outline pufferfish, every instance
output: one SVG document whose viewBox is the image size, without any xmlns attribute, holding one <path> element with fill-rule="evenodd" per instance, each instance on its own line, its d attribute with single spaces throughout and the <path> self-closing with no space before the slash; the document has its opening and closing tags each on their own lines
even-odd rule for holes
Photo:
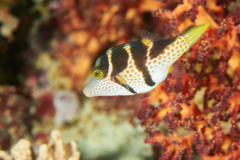
<svg viewBox="0 0 240 160">
<path fill-rule="evenodd" d="M 158 84 L 165 80 L 172 69 L 172 65 L 187 51 L 197 42 L 210 25 L 210 22 L 206 23 L 206 24 L 195 27 L 173 38 L 164 40 L 159 40 L 159 36 L 145 30 L 141 30 L 141 36 L 142 40 L 130 42 L 113 47 L 109 49 L 101 56 L 96 60 L 95 66 L 92 72 L 92 76 L 88 83 L 83 90 L 84 94 L 88 97 L 99 96 L 111 96 L 122 95 L 122 96 L 139 94 L 148 92 L 152 90 L 158 86 Z"/>
</svg>

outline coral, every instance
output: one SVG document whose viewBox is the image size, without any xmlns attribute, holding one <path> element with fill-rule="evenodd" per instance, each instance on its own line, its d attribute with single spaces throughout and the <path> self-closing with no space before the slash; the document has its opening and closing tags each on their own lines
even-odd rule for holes
<svg viewBox="0 0 240 160">
<path fill-rule="evenodd" d="M 36 156 L 34 151 L 31 147 L 31 142 L 25 139 L 20 139 L 15 146 L 12 147 L 11 151 L 11 155 L 4 151 L 0 150 L 0 159 L 9 160 L 14 160 L 12 159 L 21 160 L 30 160 L 35 159 L 34 156 L 38 160 L 63 160 L 67 159 L 72 160 L 79 160 L 80 158 L 80 153 L 77 149 L 77 143 L 73 141 L 67 144 L 64 144 L 60 132 L 54 129 L 51 133 L 51 137 L 48 143 L 49 144 L 43 144 L 39 147 L 38 156 L 37 154 Z"/>
<path fill-rule="evenodd" d="M 13 145 L 13 148 L 11 150 L 11 154 L 14 159 L 28 160 L 32 160 L 32 157 L 31 144 L 28 140 L 24 139 L 20 139 L 14 147 Z"/>
<path fill-rule="evenodd" d="M 36 103 L 36 115 L 40 116 L 41 117 L 53 117 L 55 114 L 55 110 L 53 102 L 54 96 L 53 98 L 53 93 L 45 91 L 42 92 L 44 93 L 37 93 L 40 95 L 36 95 L 34 98 Z M 39 90 L 38 92 L 40 92 Z"/>
<path fill-rule="evenodd" d="M 56 114 L 54 118 L 54 122 L 56 126 L 60 126 L 59 125 L 72 119 L 73 116 L 76 115 L 76 114 L 79 109 L 79 104 L 76 93 L 75 93 L 71 91 L 58 91 L 55 96 L 54 99 L 54 106 L 56 110 Z"/>
<path fill-rule="evenodd" d="M 118 108 L 114 109 L 115 106 L 120 107 L 123 105 L 120 103 L 126 103 L 127 97 L 124 98 L 122 97 L 117 98 L 112 101 L 113 97 L 112 98 L 106 97 L 106 99 L 97 99 L 97 110 L 95 107 L 95 102 L 90 99 L 86 101 L 81 107 L 81 111 L 77 115 L 73 117 L 74 119 L 61 127 L 61 131 L 62 135 L 67 142 L 73 139 L 78 143 L 78 148 L 81 152 L 83 159 L 95 160 L 96 159 L 108 159 L 110 160 L 114 158 L 115 160 L 132 159 L 140 160 L 143 159 L 152 159 L 152 150 L 150 144 L 145 144 L 143 141 L 146 135 L 144 132 L 144 128 L 139 125 L 134 113 L 131 108 L 130 103 L 138 103 L 138 101 L 132 98 L 133 102 L 129 101 L 128 102 L 126 110 Z M 130 116 L 134 121 L 135 126 L 128 122 Z M 108 107 L 110 108 L 104 108 L 104 106 Z M 47 124 L 44 126 L 48 127 Z"/>
<path fill-rule="evenodd" d="M 11 143 L 23 136 L 28 136 L 33 125 L 34 116 L 30 112 L 30 105 L 31 101 L 29 97 L 30 96 L 30 92 L 26 87 L 24 91 L 23 88 L 19 87 L 18 88 L 14 87 L 7 86 L 3 87 L 1 85 L 0 90 L 0 104 L 1 108 L 0 117 L 0 131 L 1 135 L 0 139 L 1 149 L 7 149 L 10 147 Z"/>
<path fill-rule="evenodd" d="M 192 156 L 200 156 L 203 160 L 212 159 L 239 159 L 239 104 L 239 84 L 240 80 L 239 71 L 239 58 L 240 53 L 238 48 L 240 43 L 238 28 L 240 22 L 238 17 L 240 5 L 238 1 L 224 4 L 228 6 L 232 3 L 235 3 L 236 7 L 228 7 L 229 11 L 224 10 L 222 5 L 213 0 L 203 1 L 195 1 L 187 0 L 178 4 L 171 12 L 169 2 L 166 7 L 153 11 L 153 16 L 164 20 L 162 25 L 171 26 L 176 29 L 171 31 L 172 36 L 188 28 L 189 26 L 203 24 L 210 21 L 211 25 L 209 29 L 197 43 L 188 51 L 184 57 L 186 61 L 185 65 L 187 72 L 182 78 L 176 79 L 170 74 L 165 81 L 158 86 L 152 93 L 141 100 L 142 106 L 138 115 L 142 125 L 145 126 L 145 131 L 149 136 L 144 142 L 159 146 L 157 153 L 162 153 L 159 159 L 191 159 Z M 171 19 L 174 19 L 176 25 L 172 25 Z M 162 31 L 170 31 L 167 28 Z"/>
<path fill-rule="evenodd" d="M 62 89 L 72 89 L 72 82 L 70 78 L 66 76 L 63 76 L 63 72 L 61 70 L 60 64 L 59 60 L 55 60 L 47 53 L 43 53 L 42 55 L 41 53 L 37 59 L 36 64 L 35 64 L 37 69 L 41 70 L 42 73 L 40 77 L 39 75 L 39 79 L 41 79 L 41 83 L 47 88 L 48 87 Z"/>
<path fill-rule="evenodd" d="M 76 142 L 73 141 L 68 144 L 64 144 L 62 139 L 61 135 L 62 134 L 58 131 L 55 130 L 51 132 L 51 138 L 46 146 L 46 144 L 41 145 L 39 149 L 39 155 L 37 156 L 37 160 L 46 160 L 51 159 L 62 160 L 66 159 L 73 160 L 79 160 L 80 158 L 80 153 L 81 152 L 77 151 L 77 146 Z"/>
<path fill-rule="evenodd" d="M 0 153 L 0 158 L 4 160 L 13 160 L 12 156 L 11 156 L 6 152 L 1 150 Z"/>
<path fill-rule="evenodd" d="M 51 10 L 54 14 L 59 25 L 60 35 L 66 39 L 57 39 L 55 47 L 54 58 L 59 60 L 59 66 L 62 72 L 62 76 L 69 77 L 72 83 L 72 88 L 79 91 L 83 89 L 85 83 L 81 83 L 87 81 L 90 70 L 98 56 L 102 54 L 113 45 L 121 44 L 134 39 L 134 35 L 140 36 L 140 26 L 144 24 L 141 20 L 145 13 L 158 8 L 163 4 L 156 1 L 139 1 L 128 3 L 130 2 L 124 0 L 120 3 L 113 1 L 106 0 L 102 1 L 91 2 L 78 0 L 71 0 L 67 1 L 59 0 L 54 0 L 49 4 Z M 150 18 L 148 14 L 146 20 Z"/>
<path fill-rule="evenodd" d="M 28 68 L 33 65 L 27 62 L 33 61 L 33 56 L 36 52 L 33 54 L 27 54 L 26 58 L 24 56 L 29 48 L 29 45 L 27 44 L 28 36 L 32 26 L 33 22 L 37 15 L 36 12 L 31 9 L 34 3 L 30 2 L 33 0 L 26 1 L 8 0 L 1 0 L 0 3 L 0 49 L 1 47 L 0 54 L 0 75 L 5 75 L 0 77 L 0 85 L 12 85 L 19 86 L 23 84 L 24 80 L 27 74 L 32 71 Z"/>
<path fill-rule="evenodd" d="M 0 27 L 0 35 L 1 35 L 8 38 L 11 42 L 14 38 L 13 32 L 17 29 L 17 28 L 19 24 L 19 22 L 18 18 L 12 15 L 7 7 L 1 6 L 1 3 L 0 6 L 0 22 L 2 25 Z"/>
<path fill-rule="evenodd" d="M 53 0 L 49 1 L 39 0 L 20 1 L 12 0 L 1 0 L 0 5 L 0 76 L 0 98 L 0 142 L 2 150 L 12 149 L 11 155 L 4 151 L 0 151 L 0 156 L 4 159 L 12 159 L 18 156 L 39 159 L 62 158 L 66 156 L 79 158 L 75 143 L 64 145 L 58 132 L 53 132 L 49 143 L 41 146 L 38 155 L 30 147 L 29 141 L 20 140 L 15 148 L 10 146 L 21 138 L 28 138 L 34 147 L 48 142 L 48 133 L 54 126 L 54 117 L 56 125 L 61 124 L 60 128 L 65 138 L 69 140 L 76 139 L 87 158 L 93 159 L 97 157 L 116 159 L 131 157 L 136 153 L 137 157 L 149 158 L 151 154 L 150 144 L 151 145 L 156 159 L 192 159 L 196 157 L 203 159 L 239 159 L 240 155 L 239 142 L 239 118 L 240 94 L 239 89 L 240 75 L 240 9 L 239 0 L 161 0 L 157 1 L 141 0 L 137 1 L 129 0 L 105 0 L 101 1 L 65 0 Z M 179 61 L 178 69 L 183 72 L 180 77 L 173 73 L 153 91 L 147 94 L 139 101 L 140 96 L 124 97 L 97 97 L 90 100 L 82 96 L 82 90 L 91 72 L 90 68 L 94 65 L 95 60 L 109 48 L 119 44 L 140 39 L 140 30 L 144 29 L 160 34 L 163 39 L 173 37 L 183 32 L 192 26 L 204 24 L 210 20 L 211 24 L 208 30 L 197 43 Z M 144 141 L 149 144 L 143 144 L 143 135 L 139 122 L 148 136 Z M 63 113 L 68 105 L 72 106 L 69 115 Z M 77 111 L 79 98 L 81 101 L 81 110 Z M 128 120 L 132 124 L 125 124 Z M 96 149 L 93 155 L 92 148 Z M 185 71 L 181 70 L 184 65 Z"/>
</svg>

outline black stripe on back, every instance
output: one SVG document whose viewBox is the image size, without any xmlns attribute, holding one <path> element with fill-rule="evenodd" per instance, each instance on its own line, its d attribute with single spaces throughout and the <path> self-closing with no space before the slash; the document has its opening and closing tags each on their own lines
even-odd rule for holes
<svg viewBox="0 0 240 160">
<path fill-rule="evenodd" d="M 93 70 L 98 69 L 102 70 L 104 74 L 104 78 L 107 76 L 109 68 L 108 56 L 107 53 L 108 51 L 105 53 L 96 60 L 95 66 Z"/>
<path fill-rule="evenodd" d="M 150 86 L 154 86 L 155 84 L 155 82 L 153 81 L 149 72 L 146 65 L 147 57 L 147 51 L 148 47 L 140 41 L 134 41 L 136 42 L 131 42 L 130 44 L 131 46 L 131 50 L 132 56 L 135 62 L 137 69 L 141 71 L 144 77 L 145 83 Z"/>
<path fill-rule="evenodd" d="M 149 55 L 151 60 L 152 59 L 153 59 L 157 57 L 158 56 L 160 55 L 158 54 L 162 54 L 163 50 L 169 45 L 173 42 L 174 42 L 177 37 L 174 37 L 174 38 L 163 40 L 161 40 L 153 42 L 153 46 L 151 50 Z"/>
<path fill-rule="evenodd" d="M 125 45 L 120 45 L 112 48 L 112 55 L 111 60 L 113 69 L 112 74 L 112 76 L 116 76 L 117 75 L 125 69 L 127 68 L 128 64 L 128 60 L 129 56 L 127 52 L 123 47 L 126 45 L 124 44 Z"/>
<path fill-rule="evenodd" d="M 109 65 L 107 52 L 103 54 L 100 58 L 101 58 L 100 63 L 97 67 L 101 68 L 102 69 L 108 69 L 108 67 Z"/>
</svg>

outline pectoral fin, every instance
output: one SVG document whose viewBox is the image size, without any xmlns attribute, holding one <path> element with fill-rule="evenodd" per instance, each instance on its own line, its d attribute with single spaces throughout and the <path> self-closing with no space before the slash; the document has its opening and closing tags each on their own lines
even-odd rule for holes
<svg viewBox="0 0 240 160">
<path fill-rule="evenodd" d="M 128 85 L 126 80 L 124 79 L 126 78 L 124 78 L 120 75 L 119 74 L 115 76 L 114 79 L 115 82 L 124 87 L 129 91 L 134 94 L 138 93 L 129 85 Z"/>
</svg>

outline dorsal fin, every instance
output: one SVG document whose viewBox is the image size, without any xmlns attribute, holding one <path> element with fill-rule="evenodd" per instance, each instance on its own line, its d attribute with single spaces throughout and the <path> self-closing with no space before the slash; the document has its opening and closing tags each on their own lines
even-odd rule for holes
<svg viewBox="0 0 240 160">
<path fill-rule="evenodd" d="M 153 42 L 156 41 L 161 40 L 161 38 L 162 38 L 160 34 L 154 33 L 152 33 L 144 29 L 143 28 L 140 32 L 141 38 L 144 39 L 149 40 Z"/>
</svg>

